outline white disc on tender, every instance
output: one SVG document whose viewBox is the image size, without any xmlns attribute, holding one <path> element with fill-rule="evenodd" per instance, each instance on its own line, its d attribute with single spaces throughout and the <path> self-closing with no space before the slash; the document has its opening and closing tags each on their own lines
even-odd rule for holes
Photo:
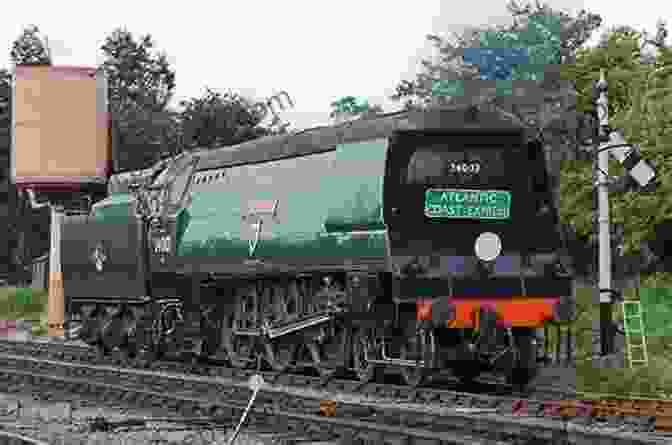
<svg viewBox="0 0 672 445">
<path fill-rule="evenodd" d="M 483 232 L 477 239 L 475 243 L 475 253 L 478 258 L 484 261 L 491 261 L 495 259 L 500 255 L 502 246 L 500 237 L 496 234 L 491 232 Z"/>
</svg>

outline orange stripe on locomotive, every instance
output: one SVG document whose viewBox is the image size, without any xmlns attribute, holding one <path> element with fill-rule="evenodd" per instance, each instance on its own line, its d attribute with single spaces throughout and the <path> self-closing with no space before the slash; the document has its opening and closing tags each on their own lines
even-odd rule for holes
<svg viewBox="0 0 672 445">
<path fill-rule="evenodd" d="M 554 319 L 555 308 L 561 297 L 520 297 L 483 298 L 458 298 L 440 297 L 446 298 L 453 309 L 453 315 L 450 320 L 446 320 L 446 328 L 478 328 L 478 315 L 481 308 L 490 308 L 495 310 L 498 316 L 497 325 L 503 327 L 521 327 L 540 328 Z M 432 320 L 432 303 L 438 299 L 423 299 L 417 301 L 417 320 Z"/>
</svg>

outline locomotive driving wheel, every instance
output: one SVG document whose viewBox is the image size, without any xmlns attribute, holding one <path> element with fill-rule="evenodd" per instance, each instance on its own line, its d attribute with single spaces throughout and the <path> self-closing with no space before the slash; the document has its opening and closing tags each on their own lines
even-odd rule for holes
<svg viewBox="0 0 672 445">
<path fill-rule="evenodd" d="M 114 308 L 107 308 L 106 311 L 101 328 L 100 334 L 101 342 L 106 353 L 121 347 L 123 343 L 123 321 L 121 312 Z"/>
<path fill-rule="evenodd" d="M 407 341 L 400 347 L 401 359 L 417 362 L 416 366 L 403 366 L 401 369 L 401 375 L 406 384 L 413 387 L 418 387 L 425 383 L 430 371 L 427 366 L 423 361 L 427 355 L 430 347 L 430 337 L 432 334 L 425 329 L 421 329 L 414 335 L 409 335 Z"/>
<path fill-rule="evenodd" d="M 375 351 L 371 337 L 370 332 L 364 329 L 356 332 L 353 338 L 353 347 L 352 351 L 353 363 L 353 368 L 356 375 L 360 382 L 367 383 L 376 380 L 378 372 L 381 369 L 376 365 L 369 362 L 368 359 L 373 358 Z"/>
<path fill-rule="evenodd" d="M 103 326 L 105 319 L 105 309 L 101 306 L 96 306 L 94 307 L 82 308 L 81 312 L 82 316 L 82 327 L 80 331 L 80 339 L 91 346 L 99 346 L 101 335 L 101 327 Z"/>
<path fill-rule="evenodd" d="M 347 330 L 339 321 L 332 321 L 322 327 L 318 335 L 311 341 L 307 343 L 307 348 L 312 366 L 318 373 L 321 377 L 326 378 L 332 377 L 340 370 L 344 370 L 347 364 L 344 356 L 346 343 L 348 341 Z"/>
<path fill-rule="evenodd" d="M 316 341 L 312 341 L 306 344 L 313 369 L 318 373 L 320 377 L 327 378 L 331 377 L 335 372 L 335 368 L 323 351 L 322 345 Z"/>
<path fill-rule="evenodd" d="M 261 357 L 257 349 L 257 337 L 245 335 L 233 335 L 231 341 L 231 348 L 229 351 L 229 360 L 234 367 L 241 369 L 249 368 L 257 364 Z"/>
<path fill-rule="evenodd" d="M 294 338 L 281 338 L 277 340 L 266 339 L 264 343 L 265 358 L 270 367 L 275 371 L 282 372 L 292 369 L 296 366 L 297 353 L 299 348 L 298 340 Z"/>
<path fill-rule="evenodd" d="M 155 361 L 161 358 L 161 351 L 157 343 L 157 339 L 154 333 L 154 318 L 151 311 L 140 315 L 129 339 L 129 349 L 134 352 L 134 357 L 142 367 L 149 367 Z"/>
</svg>

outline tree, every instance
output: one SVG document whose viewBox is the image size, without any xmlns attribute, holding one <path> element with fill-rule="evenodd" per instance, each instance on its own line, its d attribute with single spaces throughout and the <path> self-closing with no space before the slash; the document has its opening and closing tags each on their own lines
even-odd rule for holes
<svg viewBox="0 0 672 445">
<path fill-rule="evenodd" d="M 176 112 L 167 109 L 167 105 L 172 96 L 175 85 L 175 72 L 170 66 L 165 53 L 158 53 L 154 51 L 155 44 L 150 35 L 145 35 L 136 40 L 131 32 L 123 28 L 117 28 L 109 35 L 101 47 L 105 57 L 101 67 L 107 75 L 109 100 L 117 134 L 117 151 L 119 159 L 118 169 L 129 170 L 145 168 L 165 152 L 178 150 L 177 126 L 178 121 Z"/>
<path fill-rule="evenodd" d="M 29 25 L 23 29 L 22 34 L 13 43 L 10 53 L 10 57 L 13 62 L 18 65 L 51 65 L 52 59 L 47 44 L 39 34 L 39 28 L 35 25 Z"/>
<path fill-rule="evenodd" d="M 641 50 L 644 37 L 643 33 L 622 27 L 608 33 L 597 47 L 578 51 L 576 63 L 569 71 L 574 78 L 579 95 L 579 106 L 587 109 L 591 107 L 592 85 L 599 75 L 600 69 L 604 69 L 607 74 L 610 121 L 612 127 L 622 129 L 628 143 L 641 144 L 644 156 L 656 165 L 661 185 L 655 193 L 645 194 L 635 191 L 611 196 L 611 217 L 613 223 L 623 223 L 626 235 L 625 252 L 630 254 L 640 252 L 643 242 L 654 237 L 656 225 L 663 223 L 672 210 L 672 204 L 666 198 L 672 190 L 672 163 L 665 149 L 672 143 L 671 118 L 672 90 L 669 86 L 672 79 L 672 52 L 668 46 L 660 46 L 654 64 L 641 59 Z M 562 196 L 567 197 L 563 202 L 562 213 L 564 217 L 573 221 L 580 233 L 586 234 L 593 230 L 592 209 L 592 166 L 590 162 L 575 161 L 563 166 Z M 625 174 L 623 169 L 617 162 L 611 162 L 609 174 L 613 176 Z"/>
<path fill-rule="evenodd" d="M 422 60 L 423 69 L 413 81 L 404 80 L 398 85 L 392 99 L 399 101 L 404 100 L 406 108 L 424 107 L 432 104 L 461 103 L 492 103 L 498 108 L 513 114 L 544 131 L 544 135 L 560 158 L 573 156 L 579 143 L 577 133 L 583 118 L 576 113 L 574 92 L 561 67 L 572 62 L 574 53 L 601 24 L 601 18 L 597 15 L 582 11 L 575 17 L 541 4 L 521 6 L 513 1 L 507 6 L 514 19 L 513 25 L 504 27 L 470 28 L 461 35 L 454 35 L 452 40 L 433 35 L 426 36 L 438 50 L 440 57 L 438 61 Z M 526 48 L 531 63 L 514 66 L 512 80 L 522 80 L 527 82 L 481 82 L 482 73 L 472 64 L 465 63 L 465 51 L 480 47 Z M 436 87 L 442 83 L 454 92 L 442 97 L 436 97 Z M 506 86 L 507 94 L 502 94 L 502 86 Z M 520 95 L 515 89 L 524 90 Z"/>
<path fill-rule="evenodd" d="M 27 265 L 35 256 L 39 256 L 49 248 L 49 216 L 48 209 L 33 212 L 26 204 L 24 197 L 19 193 L 14 185 L 9 183 L 9 155 L 11 148 L 11 74 L 5 69 L 0 69 L 0 189 L 4 188 L 6 192 L 0 198 L 0 204 L 6 204 L 8 209 L 7 216 L 0 229 L 3 245 L 0 249 L 8 254 L 0 261 L 4 264 L 10 264 L 13 272 L 21 274 Z M 10 56 L 13 63 L 17 65 L 50 65 L 52 61 L 46 43 L 40 35 L 39 28 L 33 24 L 24 28 L 22 32 L 12 45 Z M 15 275 L 12 281 L 23 281 L 20 277 Z M 29 232 L 33 236 L 26 236 Z"/>
<path fill-rule="evenodd" d="M 105 56 L 105 60 L 101 66 L 105 71 L 108 77 L 108 88 L 110 101 L 115 112 L 128 105 L 138 105 L 154 111 L 161 111 L 165 109 L 172 96 L 175 85 L 175 72 L 171 68 L 165 53 L 157 53 L 152 51 L 155 45 L 150 34 L 140 36 L 139 41 L 135 39 L 131 32 L 123 28 L 117 28 L 106 39 L 101 48 Z"/>
<path fill-rule="evenodd" d="M 20 35 L 12 44 L 12 48 L 10 52 L 10 58 L 15 65 L 36 65 L 51 64 L 51 58 L 46 44 L 39 34 L 39 28 L 35 25 L 29 25 L 23 29 Z M 8 180 L 9 176 L 9 156 L 11 141 L 11 118 L 10 114 L 11 108 L 11 75 L 7 69 L 0 69 L 0 184 Z"/>
<path fill-rule="evenodd" d="M 264 116 L 249 100 L 233 92 L 229 92 L 222 94 L 206 88 L 205 94 L 199 98 L 193 98 L 180 102 L 183 109 L 180 114 L 181 131 L 183 135 L 185 148 L 213 148 L 233 145 L 270 134 L 270 130 L 259 125 Z"/>
<path fill-rule="evenodd" d="M 10 114 L 11 108 L 11 75 L 7 69 L 0 69 L 0 157 L 2 161 L 6 160 L 1 157 L 9 154 L 9 152 L 11 141 L 10 134 L 11 118 Z M 0 166 L 0 172 L 5 164 L 3 163 Z"/>
<path fill-rule="evenodd" d="M 370 105 L 366 99 L 359 99 L 353 96 L 346 96 L 330 104 L 332 109 L 329 117 L 337 119 L 350 118 L 370 118 L 382 113 L 383 111 L 382 107 L 378 105 Z"/>
</svg>

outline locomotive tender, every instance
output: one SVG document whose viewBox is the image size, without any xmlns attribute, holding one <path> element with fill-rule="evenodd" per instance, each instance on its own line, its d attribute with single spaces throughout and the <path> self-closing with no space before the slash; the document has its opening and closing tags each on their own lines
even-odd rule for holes
<svg viewBox="0 0 672 445">
<path fill-rule="evenodd" d="M 324 375 L 351 370 L 363 381 L 372 380 L 384 368 L 398 371 L 409 385 L 418 385 L 435 372 L 447 369 L 467 381 L 488 370 L 503 374 L 510 383 L 525 384 L 537 373 L 535 330 L 550 322 L 564 322 L 573 303 L 571 279 L 558 265 L 563 242 L 542 145 L 536 133 L 509 115 L 482 107 L 455 107 L 393 113 L 370 119 L 258 139 L 231 147 L 188 152 L 144 172 L 142 184 L 124 188 L 118 180 L 109 196 L 93 205 L 90 214 L 69 216 L 63 225 L 62 265 L 69 320 L 80 325 L 82 339 L 107 351 L 147 360 L 174 353 L 221 359 L 235 367 L 269 366 L 279 371 L 309 366 Z"/>
</svg>

